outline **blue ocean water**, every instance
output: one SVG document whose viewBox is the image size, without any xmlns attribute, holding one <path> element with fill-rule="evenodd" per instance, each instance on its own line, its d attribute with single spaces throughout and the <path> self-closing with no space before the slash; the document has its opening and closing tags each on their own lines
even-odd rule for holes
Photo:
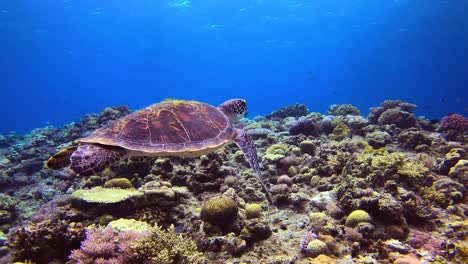
<svg viewBox="0 0 468 264">
<path fill-rule="evenodd" d="M 325 112 L 330 104 L 352 103 L 366 115 L 369 107 L 376 106 L 385 99 L 401 99 L 419 105 L 417 113 L 435 119 L 451 112 L 466 114 L 468 86 L 468 22 L 466 15 L 468 1 L 454 0 L 400 0 L 386 1 L 364 0 L 147 0 L 0 0 L 0 82 L 1 92 L 0 133 L 6 133 L 13 130 L 22 133 L 47 124 L 59 125 L 78 120 L 86 113 L 98 112 L 107 106 L 127 105 L 134 110 L 167 98 L 194 99 L 216 104 L 233 97 L 242 97 L 248 101 L 250 116 L 268 113 L 282 106 L 298 102 L 307 104 L 311 111 Z"/>
</svg>

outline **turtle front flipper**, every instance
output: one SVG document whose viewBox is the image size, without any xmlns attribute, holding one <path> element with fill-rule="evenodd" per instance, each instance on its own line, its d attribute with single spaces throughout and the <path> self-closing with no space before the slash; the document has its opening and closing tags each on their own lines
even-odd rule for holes
<svg viewBox="0 0 468 264">
<path fill-rule="evenodd" d="M 77 148 L 77 146 L 73 146 L 66 148 L 58 152 L 48 159 L 45 165 L 46 168 L 56 170 L 64 168 L 70 165 L 70 157 Z"/>
<path fill-rule="evenodd" d="M 71 163 L 70 168 L 75 172 L 80 175 L 87 176 L 91 175 L 96 174 L 102 171 L 106 168 L 117 162 L 128 155 L 129 151 L 120 147 L 97 145 L 99 144 L 86 144 L 78 147 L 75 152 L 74 151 L 70 158 Z"/>
<path fill-rule="evenodd" d="M 248 161 L 256 176 L 259 181 L 269 203 L 272 204 L 272 200 L 269 192 L 263 182 L 261 178 L 260 169 L 256 148 L 251 138 L 245 131 L 240 129 L 236 129 L 236 137 L 234 140 L 236 144 L 240 147 Z"/>
</svg>

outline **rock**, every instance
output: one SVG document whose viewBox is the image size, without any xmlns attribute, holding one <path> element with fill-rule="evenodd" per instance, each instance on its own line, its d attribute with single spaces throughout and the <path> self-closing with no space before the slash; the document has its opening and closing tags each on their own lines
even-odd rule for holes
<svg viewBox="0 0 468 264">
<path fill-rule="evenodd" d="M 261 222 L 257 219 L 251 219 L 246 222 L 246 224 L 242 230 L 240 236 L 243 239 L 247 241 L 254 242 L 264 240 L 268 238 L 272 235 L 272 232 L 268 225 L 264 224 L 266 223 Z"/>
<path fill-rule="evenodd" d="M 289 127 L 289 133 L 292 135 L 297 135 L 302 134 L 306 136 L 315 136 L 315 137 L 319 135 L 319 127 L 313 120 L 302 117 Z"/>
<path fill-rule="evenodd" d="M 302 153 L 306 153 L 312 156 L 314 156 L 316 151 L 316 147 L 314 143 L 312 141 L 308 140 L 303 140 L 299 145 Z"/>
<path fill-rule="evenodd" d="M 259 139 L 263 139 L 267 138 L 269 134 L 274 133 L 272 130 L 264 128 L 255 128 L 253 129 L 247 130 L 247 133 L 255 140 Z"/>
<path fill-rule="evenodd" d="M 296 104 L 292 105 L 286 106 L 278 110 L 277 110 L 266 116 L 267 119 L 283 119 L 287 117 L 296 117 L 296 118 L 307 115 L 307 109 L 306 105 L 302 104 Z"/>
<path fill-rule="evenodd" d="M 377 131 L 373 132 L 366 134 L 366 140 L 372 147 L 377 149 L 385 146 L 389 143 L 391 142 L 391 135 L 386 132 L 380 131 Z"/>
<path fill-rule="evenodd" d="M 417 120 L 413 113 L 407 112 L 402 110 L 398 108 L 392 108 L 394 109 L 389 109 L 383 112 L 379 118 L 378 120 L 378 124 L 381 125 L 389 125 L 393 124 L 400 128 L 405 129 L 413 127 L 415 127 L 417 123 Z"/>
</svg>

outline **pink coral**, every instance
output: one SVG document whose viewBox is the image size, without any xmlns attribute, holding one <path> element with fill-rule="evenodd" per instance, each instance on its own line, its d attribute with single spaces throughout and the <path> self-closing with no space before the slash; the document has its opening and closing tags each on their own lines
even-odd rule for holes
<svg viewBox="0 0 468 264">
<path fill-rule="evenodd" d="M 441 130 L 455 130 L 464 132 L 468 130 L 468 118 L 463 117 L 462 115 L 456 114 L 449 114 L 441 119 L 440 123 L 441 125 Z"/>
<path fill-rule="evenodd" d="M 314 233 L 311 231 L 306 231 L 302 237 L 300 241 L 300 250 L 305 253 L 307 249 L 307 246 L 311 240 L 314 240 L 318 238 L 318 236 Z"/>
<path fill-rule="evenodd" d="M 80 249 L 73 250 L 70 256 L 71 263 L 81 264 L 94 263 L 112 264 L 115 263 L 130 263 L 133 255 L 130 244 L 146 234 L 133 231 L 123 231 L 119 233 L 115 232 L 109 227 L 103 229 L 97 229 L 99 228 L 89 229 L 86 233 L 86 239 L 81 244 Z"/>
</svg>

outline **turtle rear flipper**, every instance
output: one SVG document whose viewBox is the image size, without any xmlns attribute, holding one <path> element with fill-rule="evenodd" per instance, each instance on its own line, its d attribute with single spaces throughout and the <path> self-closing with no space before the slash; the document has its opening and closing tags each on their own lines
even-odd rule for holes
<svg viewBox="0 0 468 264">
<path fill-rule="evenodd" d="M 114 146 L 109 146 L 94 144 L 86 144 L 84 145 L 80 145 L 72 154 L 70 158 L 71 163 L 70 167 L 73 171 L 79 175 L 84 176 L 96 175 L 98 173 L 104 170 L 105 168 L 110 166 L 124 158 L 128 157 L 129 151 L 123 148 Z"/>
<path fill-rule="evenodd" d="M 58 152 L 48 159 L 45 165 L 46 168 L 56 170 L 64 168 L 69 166 L 70 164 L 70 158 L 73 153 L 77 148 L 77 146 L 73 146 L 66 148 Z"/>
</svg>

